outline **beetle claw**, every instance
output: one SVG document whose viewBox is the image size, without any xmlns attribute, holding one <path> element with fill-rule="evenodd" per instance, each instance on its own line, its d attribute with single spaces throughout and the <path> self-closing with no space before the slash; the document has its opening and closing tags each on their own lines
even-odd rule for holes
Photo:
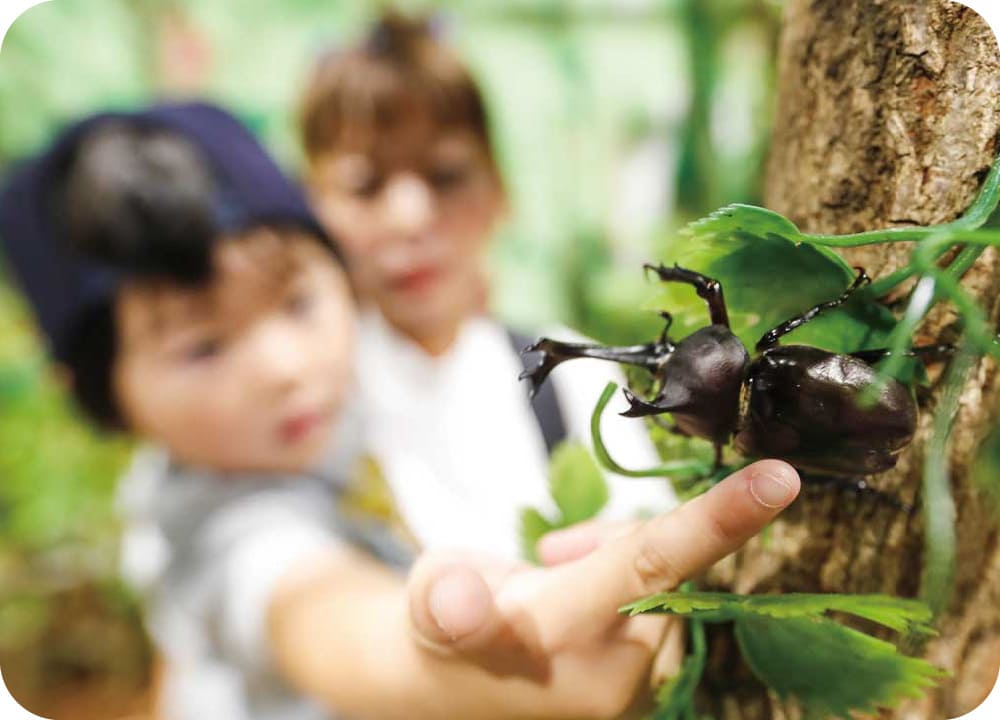
<svg viewBox="0 0 1000 720">
<path fill-rule="evenodd" d="M 534 353 L 541 353 L 541 361 L 532 369 L 526 369 L 517 376 L 520 381 L 530 380 L 529 399 L 534 398 L 552 370 L 559 364 L 568 358 L 554 354 L 553 341 L 544 338 L 520 351 L 522 356 Z"/>
</svg>

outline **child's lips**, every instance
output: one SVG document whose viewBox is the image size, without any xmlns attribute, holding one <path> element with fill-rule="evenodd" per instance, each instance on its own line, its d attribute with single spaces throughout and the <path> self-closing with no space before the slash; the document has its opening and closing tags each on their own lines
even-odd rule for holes
<svg viewBox="0 0 1000 720">
<path fill-rule="evenodd" d="M 399 291 L 407 293 L 415 293 L 424 291 L 433 286 L 437 281 L 441 275 L 440 269 L 434 266 L 425 266 L 402 273 L 397 274 L 392 277 L 390 281 L 393 288 Z"/>
<path fill-rule="evenodd" d="M 293 444 L 302 441 L 324 425 L 329 413 L 322 410 L 311 410 L 292 415 L 282 421 L 279 427 L 279 435 L 284 443 Z"/>
</svg>

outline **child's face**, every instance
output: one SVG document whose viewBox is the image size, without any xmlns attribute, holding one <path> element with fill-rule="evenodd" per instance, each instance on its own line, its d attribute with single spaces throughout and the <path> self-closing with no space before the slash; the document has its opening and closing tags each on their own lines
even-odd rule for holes
<svg viewBox="0 0 1000 720">
<path fill-rule="evenodd" d="M 166 446 L 177 458 L 192 465 L 219 470 L 270 471 L 303 471 L 316 463 L 330 438 L 330 431 L 349 379 L 354 330 L 354 307 L 345 275 L 324 249 L 311 238 L 259 230 L 240 238 L 221 241 L 214 254 L 215 273 L 207 287 L 190 289 L 171 284 L 136 283 L 122 289 L 115 308 L 119 345 L 114 373 L 115 391 L 130 429 Z"/>
<path fill-rule="evenodd" d="M 486 292 L 483 261 L 488 238 L 504 204 L 502 189 L 484 143 L 468 130 L 438 128 L 433 122 L 416 120 L 379 136 L 360 133 L 356 141 L 344 141 L 330 151 L 311 159 L 310 187 L 319 215 L 346 253 L 353 278 L 362 296 L 375 303 L 391 324 L 419 341 L 454 328 L 465 318 L 484 309 Z"/>
</svg>

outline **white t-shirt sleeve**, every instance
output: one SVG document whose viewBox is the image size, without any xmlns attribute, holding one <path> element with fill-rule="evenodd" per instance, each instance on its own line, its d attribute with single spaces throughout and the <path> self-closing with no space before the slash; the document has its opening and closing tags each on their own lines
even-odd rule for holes
<svg viewBox="0 0 1000 720">
<path fill-rule="evenodd" d="M 206 600 L 206 619 L 222 657 L 252 674 L 271 672 L 272 664 L 267 632 L 269 607 L 277 586 L 289 571 L 304 561 L 342 548 L 342 544 L 316 511 L 315 502 L 309 493 L 298 492 L 293 488 L 263 491 L 242 498 L 217 512 L 205 525 L 198 543 L 204 581 L 211 589 Z"/>
</svg>

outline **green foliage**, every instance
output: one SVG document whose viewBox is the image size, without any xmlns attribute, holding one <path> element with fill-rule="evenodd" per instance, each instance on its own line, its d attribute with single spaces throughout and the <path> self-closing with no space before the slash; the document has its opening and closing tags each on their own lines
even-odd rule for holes
<svg viewBox="0 0 1000 720">
<path fill-rule="evenodd" d="M 567 525 L 574 524 L 593 517 L 605 506 L 608 500 L 608 487 L 602 474 L 589 451 L 580 443 L 564 442 L 555 448 L 550 461 L 549 476 L 550 492 L 561 514 L 561 522 Z"/>
<path fill-rule="evenodd" d="M 735 634 L 744 658 L 757 676 L 781 697 L 796 697 L 805 709 L 808 717 L 823 718 L 834 716 L 848 719 L 854 713 L 894 707 L 905 697 L 919 697 L 946 674 L 921 659 L 904 656 L 891 644 L 826 619 L 786 618 L 781 619 L 758 615 L 748 615 L 735 622 Z"/>
<path fill-rule="evenodd" d="M 565 441 L 555 448 L 550 459 L 549 474 L 549 490 L 559 514 L 552 520 L 533 508 L 522 509 L 520 532 L 523 552 L 526 558 L 533 562 L 537 562 L 536 547 L 539 539 L 545 534 L 553 530 L 569 526 L 595 517 L 607 503 L 609 496 L 606 480 L 589 451 L 580 443 Z"/>
<path fill-rule="evenodd" d="M 753 348 L 765 331 L 817 304 L 839 296 L 854 280 L 855 272 L 835 253 L 824 247 L 804 243 L 802 234 L 789 220 L 771 210 L 745 205 L 731 205 L 689 225 L 666 247 L 662 257 L 720 280 L 723 286 L 733 330 L 748 348 Z M 873 302 L 866 293 L 860 292 L 842 308 L 825 314 L 792 333 L 788 340 L 840 352 L 883 346 L 895 323 L 892 313 Z M 690 287 L 671 283 L 660 285 L 648 306 L 671 311 L 675 321 L 671 332 L 683 336 L 708 323 L 705 304 Z"/>
<path fill-rule="evenodd" d="M 534 508 L 522 508 L 520 522 L 520 537 L 523 556 L 532 563 L 538 563 L 537 550 L 537 544 L 544 535 L 559 527 Z"/>
<path fill-rule="evenodd" d="M 894 707 L 903 697 L 917 697 L 946 674 L 921 659 L 904 656 L 892 644 L 844 626 L 824 616 L 833 611 L 855 615 L 903 633 L 930 633 L 931 610 L 921 602 L 877 595 L 867 596 L 792 594 L 776 596 L 743 596 L 726 593 L 693 593 L 677 592 L 655 595 L 627 605 L 621 611 L 631 616 L 650 612 L 683 615 L 700 622 L 732 622 L 741 653 L 758 678 L 782 697 L 794 697 L 801 703 L 808 717 L 850 717 L 851 712 L 871 712 L 882 707 Z M 658 695 L 662 720 L 685 717 L 679 712 L 691 706 L 687 663 L 679 676 Z"/>
<path fill-rule="evenodd" d="M 718 592 L 673 592 L 654 595 L 624 606 L 621 611 L 632 616 L 645 613 L 663 613 L 683 615 L 696 615 L 708 621 L 717 622 L 734 621 L 748 615 L 759 615 L 778 619 L 800 617 L 815 618 L 833 611 L 855 615 L 899 632 L 933 633 L 930 623 L 932 616 L 930 609 L 923 602 L 882 595 L 852 595 L 791 593 L 779 595 L 740 595 Z"/>
<path fill-rule="evenodd" d="M 74 553 L 87 553 L 86 546 L 106 546 L 114 542 L 116 532 L 110 503 L 115 483 L 129 449 L 128 443 L 119 438 L 100 438 L 77 418 L 62 387 L 55 381 L 22 306 L 11 293 L 0 286 L 0 450 L 0 551 L 46 552 L 64 544 L 72 544 Z"/>
</svg>

